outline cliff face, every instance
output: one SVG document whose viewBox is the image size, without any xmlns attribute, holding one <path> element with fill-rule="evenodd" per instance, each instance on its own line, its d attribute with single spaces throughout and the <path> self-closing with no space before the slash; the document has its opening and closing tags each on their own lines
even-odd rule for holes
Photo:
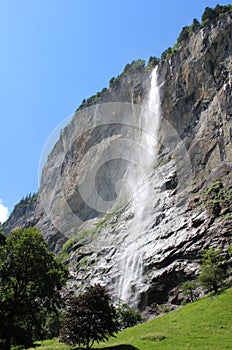
<svg viewBox="0 0 232 350">
<path fill-rule="evenodd" d="M 52 151 L 44 168 L 39 193 L 39 197 L 29 214 L 18 219 L 12 216 L 5 225 L 5 231 L 29 222 L 40 228 L 52 249 L 58 252 L 66 238 L 74 236 L 75 242 L 70 250 L 69 264 L 73 277 L 70 288 L 80 287 L 91 282 L 99 282 L 107 284 L 115 298 L 120 297 L 141 308 L 167 302 L 179 303 L 181 282 L 196 276 L 199 270 L 199 260 L 202 249 L 211 246 L 220 247 L 225 253 L 231 236 L 232 162 L 232 96 L 231 92 L 232 74 L 232 18 L 229 13 L 212 24 L 191 35 L 170 58 L 159 63 L 157 73 L 161 107 L 161 118 L 157 145 L 158 155 L 157 164 L 145 174 L 147 178 L 140 181 L 140 176 L 133 164 L 141 166 L 143 157 L 136 150 L 143 125 L 144 108 L 140 105 L 147 105 L 151 82 L 150 72 L 144 71 L 125 75 L 116 80 L 107 91 L 98 98 L 97 103 L 108 105 L 93 106 L 76 114 L 71 122 L 62 132 L 59 140 Z M 117 193 L 117 184 L 131 172 L 135 173 L 136 191 L 132 188 L 134 198 L 120 206 L 123 193 Z M 139 222 L 135 220 L 137 208 L 144 208 L 145 201 L 145 208 Z M 121 207 L 111 214 L 104 216 L 113 204 Z M 213 182 L 219 178 L 218 188 L 210 190 Z M 143 194 L 148 188 L 148 194 L 144 200 Z M 224 194 L 220 199 L 219 192 Z M 153 121 L 149 118 L 152 128 Z"/>
</svg>

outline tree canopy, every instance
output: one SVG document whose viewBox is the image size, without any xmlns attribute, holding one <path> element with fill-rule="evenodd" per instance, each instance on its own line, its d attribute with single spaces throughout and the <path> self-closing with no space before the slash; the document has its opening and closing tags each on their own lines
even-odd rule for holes
<svg viewBox="0 0 232 350">
<path fill-rule="evenodd" d="M 47 250 L 47 244 L 37 228 L 31 227 L 27 229 L 23 228 L 11 232 L 11 234 L 0 247 L 0 316 L 1 326 L 0 330 L 1 348 L 6 349 L 10 349 L 10 344 L 22 344 L 26 346 L 31 345 L 34 340 L 40 336 L 43 325 L 49 312 L 54 312 L 58 306 L 60 301 L 60 291 L 66 280 L 68 275 L 66 268 L 61 263 L 57 261 L 52 253 Z"/>
<path fill-rule="evenodd" d="M 222 267 L 222 261 L 223 261 L 220 250 L 215 250 L 214 248 L 211 248 L 204 250 L 202 254 L 202 260 L 201 271 L 199 276 L 199 280 L 200 284 L 210 290 L 213 290 L 216 294 L 225 277 L 225 274 Z"/>
<path fill-rule="evenodd" d="M 72 296 L 67 303 L 67 310 L 64 316 L 63 323 L 60 334 L 61 341 L 69 345 L 84 345 L 89 350 L 95 342 L 104 341 L 108 340 L 108 336 L 114 336 L 114 333 L 118 331 L 118 323 L 116 319 L 116 314 L 114 306 L 111 303 L 111 299 L 105 287 L 104 287 L 99 284 L 95 284 L 95 285 L 87 287 L 85 291 L 78 296 Z"/>
</svg>

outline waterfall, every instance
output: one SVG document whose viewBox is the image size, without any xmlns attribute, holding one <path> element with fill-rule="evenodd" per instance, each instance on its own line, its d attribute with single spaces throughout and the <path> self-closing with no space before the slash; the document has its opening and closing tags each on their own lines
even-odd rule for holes
<svg viewBox="0 0 232 350">
<path fill-rule="evenodd" d="M 148 202 L 149 190 L 149 176 L 156 162 L 157 154 L 157 140 L 160 118 L 160 104 L 159 89 L 157 75 L 157 65 L 152 72 L 151 77 L 151 85 L 147 105 L 147 109 L 144 110 L 141 116 L 141 136 L 139 142 L 141 147 L 146 150 L 147 157 L 144 157 L 144 151 L 142 162 L 146 175 L 142 182 L 138 185 L 137 181 L 132 179 L 132 183 L 137 184 L 138 188 L 134 187 L 134 197 L 132 200 L 132 208 L 134 216 L 130 224 L 129 224 L 123 244 L 120 248 L 121 253 L 119 265 L 120 265 L 119 270 L 118 297 L 123 300 L 132 304 L 136 303 L 138 288 L 143 282 L 143 259 L 145 252 L 143 248 L 144 235 L 146 234 L 146 224 L 149 217 L 149 206 Z"/>
</svg>

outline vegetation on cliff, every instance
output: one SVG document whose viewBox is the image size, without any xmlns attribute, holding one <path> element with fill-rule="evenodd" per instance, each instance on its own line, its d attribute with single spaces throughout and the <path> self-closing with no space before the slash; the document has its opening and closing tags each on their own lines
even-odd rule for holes
<svg viewBox="0 0 232 350">
<path fill-rule="evenodd" d="M 201 19 L 201 23 L 194 17 L 192 24 L 188 26 L 184 26 L 181 31 L 174 46 L 168 48 L 163 52 L 161 56 L 161 60 L 165 60 L 170 58 L 181 46 L 192 34 L 197 32 L 203 28 L 215 22 L 219 18 L 220 18 L 226 14 L 232 13 L 232 4 L 222 6 L 218 5 L 214 8 L 206 7 Z M 149 71 L 153 68 L 159 63 L 160 59 L 156 57 L 151 56 L 146 64 L 145 60 L 139 58 L 126 65 L 122 73 L 116 77 L 112 77 L 109 82 L 109 88 L 105 87 L 94 95 L 88 98 L 83 100 L 81 104 L 76 111 L 86 108 L 94 104 L 98 103 L 103 96 L 109 92 L 111 88 L 116 87 L 118 83 L 122 78 L 132 74 L 137 74 L 145 71 Z"/>
<path fill-rule="evenodd" d="M 206 7 L 204 13 L 202 14 L 201 23 L 195 18 L 193 20 L 192 24 L 188 26 L 184 26 L 181 31 L 179 36 L 177 39 L 177 41 L 172 48 L 170 47 L 163 52 L 161 58 L 162 60 L 169 59 L 192 34 L 197 32 L 201 29 L 213 23 L 219 18 L 223 16 L 225 14 L 232 13 L 232 5 L 229 4 L 224 6 L 218 5 L 213 9 L 209 7 Z"/>
<path fill-rule="evenodd" d="M 38 193 L 30 193 L 24 197 L 15 205 L 13 210 L 8 220 L 2 225 L 3 231 L 7 226 L 9 221 L 13 218 L 22 217 L 26 214 L 27 210 L 29 210 L 35 207 L 37 201 L 38 195 Z M 32 221 L 31 225 L 32 227 L 34 223 Z"/>
</svg>

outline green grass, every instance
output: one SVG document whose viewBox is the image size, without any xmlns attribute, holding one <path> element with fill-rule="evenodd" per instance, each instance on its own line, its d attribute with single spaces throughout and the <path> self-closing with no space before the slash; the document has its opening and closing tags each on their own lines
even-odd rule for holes
<svg viewBox="0 0 232 350">
<path fill-rule="evenodd" d="M 164 316 L 155 319 L 131 328 L 128 328 L 118 334 L 116 338 L 111 338 L 108 342 L 101 344 L 95 346 L 95 349 L 114 350 L 170 350 L 221 350 L 232 349 L 232 287 L 218 296 L 209 296 L 181 308 Z M 37 349 L 44 350 L 51 350 L 56 349 L 63 350 L 72 349 L 56 342 L 58 341 L 53 341 L 50 345 L 45 342 Z"/>
<path fill-rule="evenodd" d="M 61 343 L 56 339 L 52 340 L 48 340 L 42 341 L 35 343 L 39 346 L 37 346 L 34 348 L 30 348 L 29 350 L 39 349 L 42 350 L 68 350 L 73 349 L 69 346 L 67 346 Z"/>
</svg>

